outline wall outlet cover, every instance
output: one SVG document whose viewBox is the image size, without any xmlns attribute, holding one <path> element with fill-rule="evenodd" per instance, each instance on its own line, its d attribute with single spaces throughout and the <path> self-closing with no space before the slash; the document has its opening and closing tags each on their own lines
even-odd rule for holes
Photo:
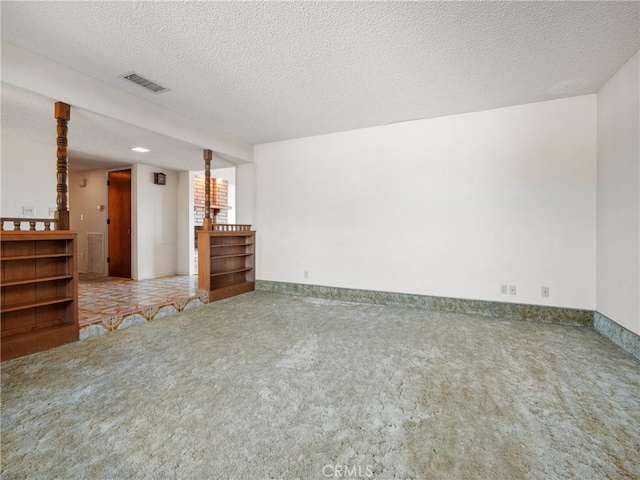
<svg viewBox="0 0 640 480">
<path fill-rule="evenodd" d="M 502 285 L 500 285 L 500 293 L 503 294 L 507 294 L 508 292 L 508 286 L 504 284 Z"/>
</svg>

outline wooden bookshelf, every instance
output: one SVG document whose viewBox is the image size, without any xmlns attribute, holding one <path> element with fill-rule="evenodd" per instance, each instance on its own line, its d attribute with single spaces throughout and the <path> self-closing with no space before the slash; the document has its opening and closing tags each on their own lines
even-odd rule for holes
<svg viewBox="0 0 640 480">
<path fill-rule="evenodd" d="M 209 302 L 255 290 L 255 231 L 251 230 L 249 225 L 214 224 L 211 230 L 203 230 L 198 232 L 198 288 L 209 292 Z"/>
<path fill-rule="evenodd" d="M 69 231 L 4 231 L 0 237 L 0 251 L 1 271 L 0 284 L 2 295 L 0 312 L 1 320 L 1 360 L 3 361 L 44 350 L 79 339 L 78 312 L 77 239 L 77 234 Z"/>
</svg>

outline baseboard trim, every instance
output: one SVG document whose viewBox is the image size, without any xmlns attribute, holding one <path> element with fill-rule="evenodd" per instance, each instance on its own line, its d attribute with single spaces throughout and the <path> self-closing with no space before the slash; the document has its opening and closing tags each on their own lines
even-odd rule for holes
<svg viewBox="0 0 640 480">
<path fill-rule="evenodd" d="M 610 341 L 640 360 L 640 336 L 637 335 L 621 326 L 606 316 L 595 310 L 593 318 L 593 328 L 599 333 Z"/>
<path fill-rule="evenodd" d="M 256 290 L 291 295 L 295 295 L 326 299 L 415 308 L 420 308 L 428 310 L 479 315 L 497 318 L 531 321 L 574 326 L 593 326 L 594 319 L 593 311 L 558 307 L 508 303 L 492 301 L 473 300 L 400 293 L 353 289 L 305 284 L 261 280 L 256 280 Z"/>
</svg>

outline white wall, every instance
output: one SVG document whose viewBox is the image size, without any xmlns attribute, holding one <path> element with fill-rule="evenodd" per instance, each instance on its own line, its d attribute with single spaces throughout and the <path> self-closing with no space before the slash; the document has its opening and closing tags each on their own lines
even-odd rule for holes
<svg viewBox="0 0 640 480">
<path fill-rule="evenodd" d="M 595 305 L 595 248 L 596 96 L 592 95 L 494 110 L 258 145 L 254 148 L 254 164 L 237 167 L 239 222 L 252 222 L 257 230 L 257 275 L 259 279 L 475 299 L 494 300 L 593 309 Z M 517 296 L 499 294 L 499 284 L 517 285 Z M 540 297 L 541 286 L 550 287 L 550 298 Z"/>
<path fill-rule="evenodd" d="M 22 206 L 29 206 L 35 207 L 35 218 L 54 218 L 49 213 L 49 209 L 56 209 L 56 147 L 54 138 L 52 144 L 43 144 L 6 135 L 2 135 L 0 173 L 1 171 L 1 192 L 0 196 L 1 204 L 0 212 L 2 217 L 25 217 L 22 212 Z M 29 228 L 25 224 L 22 228 Z"/>
<path fill-rule="evenodd" d="M 108 249 L 108 229 L 106 224 L 108 207 L 107 169 L 94 170 L 71 173 L 69 177 L 69 194 L 70 228 L 78 232 L 78 267 L 80 272 L 87 272 L 87 233 L 102 233 L 104 241 L 103 264 L 103 275 L 108 273 L 106 260 Z M 84 180 L 87 186 L 82 187 L 78 184 Z M 98 205 L 105 206 L 102 211 L 97 209 Z"/>
<path fill-rule="evenodd" d="M 597 182 L 597 295 L 596 310 L 635 333 L 640 335 L 640 101 L 640 53 L 636 53 L 600 91 L 597 96 L 598 115 Z"/>
<path fill-rule="evenodd" d="M 135 280 L 139 280 L 177 274 L 178 270 L 178 259 L 177 255 L 178 237 L 177 233 L 178 223 L 177 219 L 178 187 L 178 173 L 167 169 L 162 169 L 141 164 L 135 164 L 132 169 L 132 226 L 133 224 L 132 276 Z M 166 185 L 154 185 L 153 180 L 153 173 L 159 171 L 166 173 Z"/>
<path fill-rule="evenodd" d="M 191 275 L 196 274 L 195 267 L 194 226 L 194 173 L 189 171 L 180 171 L 178 175 L 177 204 L 177 236 L 178 258 L 178 273 L 181 275 Z"/>
<path fill-rule="evenodd" d="M 236 222 L 240 224 L 249 224 L 255 226 L 256 203 L 255 202 L 255 164 L 245 164 L 236 166 Z"/>
</svg>

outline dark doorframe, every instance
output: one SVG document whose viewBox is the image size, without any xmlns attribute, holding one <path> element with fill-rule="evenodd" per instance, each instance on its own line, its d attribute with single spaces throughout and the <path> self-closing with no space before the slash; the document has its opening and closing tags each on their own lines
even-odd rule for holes
<svg viewBox="0 0 640 480">
<path fill-rule="evenodd" d="M 131 278 L 131 253 L 132 249 L 131 234 L 132 225 L 131 216 L 131 169 L 108 172 L 108 245 L 108 275 L 123 278 Z"/>
</svg>

